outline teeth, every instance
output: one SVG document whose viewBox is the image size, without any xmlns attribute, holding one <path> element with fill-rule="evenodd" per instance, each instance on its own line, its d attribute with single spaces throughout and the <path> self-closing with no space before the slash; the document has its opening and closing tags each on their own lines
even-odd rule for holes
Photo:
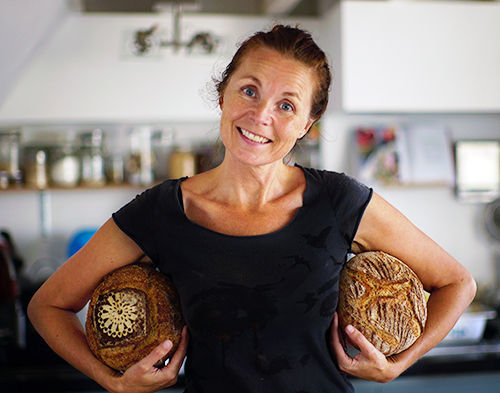
<svg viewBox="0 0 500 393">
<path fill-rule="evenodd" d="M 270 140 L 264 137 L 256 135 L 247 131 L 243 129 L 240 129 L 243 135 L 247 138 L 255 142 L 260 143 L 266 143 L 270 141 Z"/>
</svg>

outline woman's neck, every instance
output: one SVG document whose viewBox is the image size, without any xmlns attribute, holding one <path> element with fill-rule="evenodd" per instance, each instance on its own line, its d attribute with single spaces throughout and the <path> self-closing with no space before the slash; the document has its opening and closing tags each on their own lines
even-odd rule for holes
<svg viewBox="0 0 500 393">
<path fill-rule="evenodd" d="M 269 202 L 277 199 L 285 195 L 297 186 L 297 177 L 292 175 L 297 168 L 290 167 L 282 162 L 278 162 L 264 166 L 254 167 L 233 163 L 228 160 L 224 160 L 220 166 L 211 171 L 210 192 L 212 196 L 222 200 L 227 204 L 244 206 L 250 209 L 257 209 L 261 206 Z"/>
</svg>

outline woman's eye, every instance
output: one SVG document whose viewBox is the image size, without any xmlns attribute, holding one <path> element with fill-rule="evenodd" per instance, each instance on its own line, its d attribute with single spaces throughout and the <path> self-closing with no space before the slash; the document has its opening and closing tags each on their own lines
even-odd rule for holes
<svg viewBox="0 0 500 393">
<path fill-rule="evenodd" d="M 249 95 L 247 96 L 254 97 L 256 95 L 255 90 L 249 87 L 247 87 L 243 89 L 244 94 Z"/>
<path fill-rule="evenodd" d="M 293 109 L 292 105 L 288 103 L 282 103 L 281 105 L 280 103 L 280 108 L 286 111 L 292 111 Z"/>
</svg>

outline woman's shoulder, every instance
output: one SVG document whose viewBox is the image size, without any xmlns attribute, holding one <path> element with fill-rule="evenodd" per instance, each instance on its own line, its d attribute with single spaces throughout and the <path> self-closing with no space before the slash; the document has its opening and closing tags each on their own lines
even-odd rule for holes
<svg viewBox="0 0 500 393">
<path fill-rule="evenodd" d="M 319 169 L 308 167 L 301 167 L 308 178 L 318 182 L 325 183 L 329 186 L 333 185 L 344 186 L 354 185 L 359 186 L 365 186 L 355 178 L 342 172 L 330 171 L 332 170 Z"/>
<path fill-rule="evenodd" d="M 353 177 L 344 173 L 340 172 L 310 168 L 303 168 L 306 178 L 308 188 L 318 190 L 326 190 L 329 196 L 331 201 L 337 204 L 341 201 L 350 200 L 365 201 L 371 199 L 372 189 L 370 188 Z"/>
</svg>

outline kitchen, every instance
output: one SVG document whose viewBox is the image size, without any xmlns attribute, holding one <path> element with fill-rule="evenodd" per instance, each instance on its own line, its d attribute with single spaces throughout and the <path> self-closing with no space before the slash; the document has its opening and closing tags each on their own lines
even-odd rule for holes
<svg viewBox="0 0 500 393">
<path fill-rule="evenodd" d="M 138 57 L 127 51 L 126 39 L 132 31 L 158 25 L 166 40 L 171 39 L 175 20 L 170 7 L 162 13 L 116 14 L 75 12 L 63 1 L 0 1 L 2 64 L 0 70 L 0 129 L 21 128 L 26 139 L 43 134 L 70 131 L 77 135 L 84 131 L 101 128 L 109 138 L 144 127 L 173 133 L 179 145 L 208 145 L 216 139 L 218 112 L 206 90 L 212 76 L 230 55 L 238 38 L 273 21 L 272 16 L 252 15 L 252 10 L 237 14 L 184 12 L 180 19 L 182 40 L 187 40 L 197 31 L 211 31 L 222 43 L 212 54 L 174 52 L 171 47 L 161 48 L 149 57 Z M 330 109 L 321 126 L 319 165 L 327 169 L 352 173 L 350 161 L 352 129 L 359 127 L 389 127 L 422 126 L 449 130 L 452 141 L 465 139 L 500 140 L 500 77 L 497 71 L 500 57 L 499 2 L 427 2 L 377 1 L 366 3 L 351 1 L 318 1 L 319 16 L 296 16 L 291 19 L 311 30 L 330 55 L 335 74 Z M 0 190 L 0 226 L 8 230 L 24 260 L 26 271 L 44 276 L 65 259 L 70 240 L 78 231 L 98 227 L 117 209 L 140 192 L 143 186 L 139 185 L 73 189 L 55 188 L 40 192 L 36 189 Z M 485 203 L 465 203 L 457 199 L 452 185 L 447 178 L 438 184 L 376 185 L 379 192 L 469 269 L 484 294 L 492 291 L 497 283 L 495 249 L 484 227 Z M 492 364 L 493 371 L 498 371 L 498 359 L 495 353 L 485 355 Z M 380 31 L 379 25 L 392 26 L 394 30 Z M 43 261 L 50 262 L 37 273 L 36 269 Z M 367 40 L 368 36 L 381 41 L 383 46 Z M 415 20 L 401 17 L 410 14 Z M 424 94 L 432 88 L 433 95 Z"/>
</svg>

